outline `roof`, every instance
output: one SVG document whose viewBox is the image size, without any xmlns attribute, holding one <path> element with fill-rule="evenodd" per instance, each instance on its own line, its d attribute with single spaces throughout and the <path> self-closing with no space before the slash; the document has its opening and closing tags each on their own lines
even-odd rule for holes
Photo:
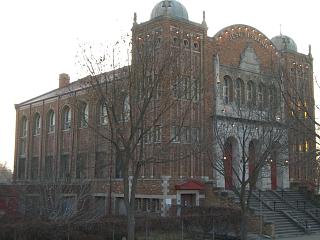
<svg viewBox="0 0 320 240">
<path fill-rule="evenodd" d="M 150 19 L 153 19 L 162 16 L 166 16 L 188 20 L 188 13 L 185 7 L 179 2 L 175 0 L 168 0 L 166 1 L 162 1 L 157 4 L 156 4 L 151 13 L 151 15 Z"/>
<path fill-rule="evenodd" d="M 202 183 L 196 180 L 188 180 L 188 181 L 178 184 L 175 186 L 176 190 L 203 190 L 205 187 L 206 186 Z"/>
<path fill-rule="evenodd" d="M 89 82 L 90 78 L 90 76 L 88 76 L 83 78 L 76 81 L 72 82 L 68 85 L 67 86 L 62 88 L 58 88 L 41 95 L 23 102 L 16 105 L 16 108 L 27 105 L 42 101 L 71 93 L 74 92 L 83 90 L 91 86 Z M 127 67 L 123 67 L 123 68 L 116 69 L 116 70 L 103 73 L 100 74 L 95 76 L 100 82 L 100 83 L 107 82 L 111 82 L 114 80 L 119 80 L 127 76 L 128 74 Z"/>
<path fill-rule="evenodd" d="M 295 52 L 297 52 L 297 46 L 293 39 L 285 35 L 281 35 L 283 34 L 276 36 L 271 39 L 271 40 L 278 50 L 287 50 Z"/>
</svg>

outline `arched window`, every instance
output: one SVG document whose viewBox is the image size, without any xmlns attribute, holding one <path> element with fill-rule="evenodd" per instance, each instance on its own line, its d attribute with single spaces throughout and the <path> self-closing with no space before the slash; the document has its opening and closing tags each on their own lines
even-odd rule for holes
<svg viewBox="0 0 320 240">
<path fill-rule="evenodd" d="M 80 102 L 79 107 L 79 123 L 81 128 L 86 128 L 88 125 L 88 104 L 84 102 Z"/>
<path fill-rule="evenodd" d="M 99 120 L 99 124 L 102 125 L 106 125 L 108 123 L 108 119 L 107 104 L 106 102 L 101 102 L 99 105 L 99 116 L 98 114 Z"/>
<path fill-rule="evenodd" d="M 24 115 L 21 120 L 20 131 L 20 137 L 22 137 L 22 138 L 27 136 L 27 128 L 28 122 L 26 117 Z"/>
<path fill-rule="evenodd" d="M 123 106 L 122 119 L 125 123 L 126 122 L 129 120 L 130 116 L 130 107 L 129 96 L 126 96 L 124 99 Z"/>
<path fill-rule="evenodd" d="M 276 105 L 278 104 L 277 99 L 277 90 L 275 86 L 273 84 L 269 89 L 269 101 L 268 103 L 271 110 L 276 110 L 278 106 Z"/>
<path fill-rule="evenodd" d="M 21 120 L 20 131 L 20 154 L 21 156 L 25 156 L 26 154 L 26 148 L 27 138 L 26 140 L 27 134 L 28 121 L 27 119 L 24 115 Z M 22 170 L 20 171 L 25 171 L 23 170 Z M 25 158 L 24 159 L 25 161 Z"/>
<path fill-rule="evenodd" d="M 255 105 L 254 96 L 254 85 L 252 81 L 249 81 L 247 84 L 247 102 L 248 106 L 253 106 Z"/>
<path fill-rule="evenodd" d="M 235 92 L 236 95 L 235 98 L 237 105 L 239 106 L 243 105 L 245 101 L 244 90 L 244 84 L 242 80 L 238 78 L 236 81 Z"/>
<path fill-rule="evenodd" d="M 33 135 L 38 135 L 40 134 L 41 122 L 40 114 L 39 113 L 35 113 L 33 120 Z"/>
<path fill-rule="evenodd" d="M 71 112 L 69 107 L 67 106 L 66 105 L 63 109 L 62 114 L 62 128 L 63 130 L 67 130 L 71 128 Z"/>
<path fill-rule="evenodd" d="M 51 133 L 55 131 L 55 114 L 53 110 L 50 110 L 48 113 L 48 117 L 47 121 L 48 127 L 48 133 Z"/>
<path fill-rule="evenodd" d="M 230 77 L 229 76 L 225 76 L 224 78 L 223 87 L 223 100 L 225 104 L 227 104 L 231 103 L 233 99 L 231 98 L 233 97 L 232 94 L 233 90 L 232 81 Z"/>
<path fill-rule="evenodd" d="M 258 93 L 258 100 L 257 98 L 258 103 L 258 107 L 261 111 L 263 109 L 264 105 L 264 97 L 265 89 L 263 84 L 261 82 L 258 86 L 258 90 L 257 95 Z"/>
</svg>

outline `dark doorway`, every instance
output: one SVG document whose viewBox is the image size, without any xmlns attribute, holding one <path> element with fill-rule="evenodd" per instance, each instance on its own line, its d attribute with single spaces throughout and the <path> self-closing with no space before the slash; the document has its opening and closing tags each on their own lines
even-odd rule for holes
<svg viewBox="0 0 320 240">
<path fill-rule="evenodd" d="M 196 206 L 196 194 L 181 194 L 181 205 L 185 207 L 191 207 Z"/>
</svg>

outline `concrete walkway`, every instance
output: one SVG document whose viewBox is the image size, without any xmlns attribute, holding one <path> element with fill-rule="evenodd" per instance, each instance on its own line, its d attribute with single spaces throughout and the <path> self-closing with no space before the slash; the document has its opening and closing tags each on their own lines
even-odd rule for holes
<svg viewBox="0 0 320 240">
<path fill-rule="evenodd" d="M 276 238 L 276 240 L 320 240 L 320 233 L 315 234 L 305 235 L 295 237 L 283 238 Z"/>
<path fill-rule="evenodd" d="M 320 240 L 320 233 L 318 233 L 316 234 L 304 235 L 293 237 L 292 236 L 290 237 L 284 238 L 286 237 L 277 238 L 274 240 Z M 269 237 L 262 237 L 264 236 L 259 237 L 259 235 L 255 234 L 249 234 L 248 236 L 248 240 L 263 240 L 272 239 Z"/>
</svg>

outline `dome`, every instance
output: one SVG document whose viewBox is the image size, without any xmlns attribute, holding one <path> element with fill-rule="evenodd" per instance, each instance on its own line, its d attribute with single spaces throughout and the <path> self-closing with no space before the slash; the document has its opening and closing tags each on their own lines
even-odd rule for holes
<svg viewBox="0 0 320 240">
<path fill-rule="evenodd" d="M 293 39 L 287 36 L 283 35 L 278 35 L 280 36 L 273 37 L 271 40 L 278 50 L 287 50 L 297 52 L 297 46 Z"/>
<path fill-rule="evenodd" d="M 186 9 L 182 4 L 175 0 L 165 0 L 167 1 L 162 1 L 155 5 L 155 6 L 152 11 L 150 20 L 161 16 L 169 16 L 174 18 L 178 18 L 188 20 L 188 13 Z"/>
</svg>

